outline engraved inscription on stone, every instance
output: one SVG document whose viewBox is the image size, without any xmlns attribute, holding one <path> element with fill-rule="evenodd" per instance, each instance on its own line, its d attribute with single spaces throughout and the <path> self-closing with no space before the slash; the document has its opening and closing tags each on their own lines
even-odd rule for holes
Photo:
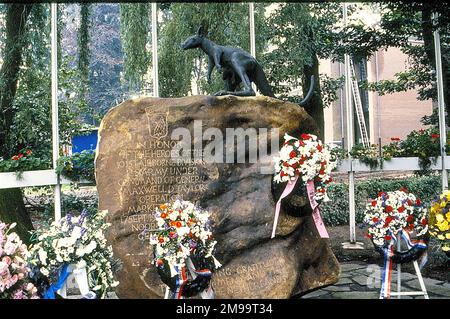
<svg viewBox="0 0 450 319">
<path fill-rule="evenodd" d="M 119 197 L 124 208 L 121 222 L 142 241 L 149 240 L 150 232 L 142 233 L 145 229 L 150 230 L 158 228 L 151 212 L 160 204 L 172 201 L 178 197 L 184 198 L 188 193 L 192 197 L 200 196 L 207 189 L 208 181 L 199 174 L 199 167 L 204 164 L 196 158 L 180 160 L 172 156 L 178 142 L 170 139 L 170 135 L 166 132 L 166 137 L 162 138 L 160 133 L 157 138 L 151 136 L 153 127 L 150 122 L 149 134 L 144 142 L 140 142 L 118 152 L 117 170 L 123 172 L 121 179 L 117 181 L 119 188 Z M 158 122 L 153 124 L 162 126 L 166 120 L 160 116 L 150 117 L 148 112 L 148 116 Z"/>
</svg>

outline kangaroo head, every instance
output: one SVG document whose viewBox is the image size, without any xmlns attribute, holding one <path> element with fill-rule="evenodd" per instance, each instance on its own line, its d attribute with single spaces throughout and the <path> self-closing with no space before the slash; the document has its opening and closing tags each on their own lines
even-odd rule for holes
<svg viewBox="0 0 450 319">
<path fill-rule="evenodd" d="M 197 48 L 201 46 L 204 37 L 203 33 L 203 29 L 204 30 L 202 26 L 200 26 L 197 31 L 197 34 L 192 36 L 188 37 L 181 46 L 182 49 L 185 50 L 195 48 Z"/>
</svg>

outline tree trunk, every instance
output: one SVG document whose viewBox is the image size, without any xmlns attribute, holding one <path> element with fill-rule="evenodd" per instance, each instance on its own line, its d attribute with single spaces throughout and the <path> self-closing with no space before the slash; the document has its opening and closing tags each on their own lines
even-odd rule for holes
<svg viewBox="0 0 450 319">
<path fill-rule="evenodd" d="M 4 62 L 0 71 L 0 154 L 4 157 L 10 157 L 13 150 L 7 149 L 6 144 L 9 131 L 13 123 L 14 115 L 14 110 L 12 106 L 14 99 L 16 93 L 20 66 L 22 62 L 22 50 L 24 46 L 24 38 L 26 22 L 31 10 L 32 5 L 28 4 L 20 4 L 15 3 L 7 5 L 6 22 L 6 33 L 4 55 L 3 60 Z"/>
<path fill-rule="evenodd" d="M 316 54 L 313 52 L 312 58 L 313 62 L 311 66 L 305 65 L 303 69 L 304 75 L 303 88 L 303 92 L 308 92 L 310 85 L 311 79 L 311 75 L 314 75 L 315 83 L 314 93 L 310 100 L 304 105 L 305 110 L 313 117 L 320 129 L 320 135 L 319 137 L 323 142 L 324 138 L 324 119 L 323 102 L 321 96 L 319 77 L 319 62 Z"/>
<path fill-rule="evenodd" d="M 14 222 L 18 224 L 14 230 L 21 238 L 24 242 L 28 244 L 30 236 L 29 231 L 33 229 L 30 217 L 26 211 L 21 190 L 17 188 L 13 189 L 4 189 L 0 190 L 0 221 L 10 224 Z"/>
<path fill-rule="evenodd" d="M 26 31 L 25 25 L 33 5 L 13 3 L 7 5 L 5 47 L 3 60 L 4 62 L 0 71 L 0 155 L 8 159 L 15 150 L 8 149 L 7 142 L 9 131 L 12 126 L 14 117 L 13 101 L 16 93 L 19 74 L 19 69 L 22 62 L 22 50 L 24 46 L 24 35 Z M 32 224 L 29 216 L 24 206 L 22 193 L 20 189 L 7 189 L 5 190 L 0 190 L 0 220 L 4 222 L 11 223 L 16 222 L 17 224 L 15 231 L 19 234 L 24 242 L 29 243 L 29 235 L 28 231 L 32 229 Z"/>
</svg>

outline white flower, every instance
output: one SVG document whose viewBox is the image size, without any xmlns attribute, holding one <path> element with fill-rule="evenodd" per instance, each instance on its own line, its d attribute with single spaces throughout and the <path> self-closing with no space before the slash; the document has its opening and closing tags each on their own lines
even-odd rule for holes
<svg viewBox="0 0 450 319">
<path fill-rule="evenodd" d="M 43 275 L 47 277 L 49 276 L 49 270 L 46 268 L 42 267 L 41 266 L 40 271 L 42 274 Z"/>
<path fill-rule="evenodd" d="M 91 240 L 89 244 L 85 247 L 85 254 L 90 254 L 93 250 L 97 248 L 97 243 L 93 240 Z"/>
<path fill-rule="evenodd" d="M 82 233 L 82 229 L 78 226 L 75 226 L 72 231 L 71 237 L 75 238 L 76 239 L 82 238 L 81 237 Z"/>
<path fill-rule="evenodd" d="M 43 265 L 47 265 L 47 256 L 48 256 L 46 251 L 42 249 L 41 248 L 38 252 L 39 260 Z"/>
</svg>

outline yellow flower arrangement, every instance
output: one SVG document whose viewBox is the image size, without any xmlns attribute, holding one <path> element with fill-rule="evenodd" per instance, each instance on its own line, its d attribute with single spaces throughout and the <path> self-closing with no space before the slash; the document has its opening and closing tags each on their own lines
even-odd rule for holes
<svg viewBox="0 0 450 319">
<path fill-rule="evenodd" d="M 446 191 L 435 199 L 430 209 L 429 222 L 429 231 L 430 235 L 436 237 L 441 243 L 442 250 L 445 252 L 450 252 L 450 191 Z"/>
</svg>

